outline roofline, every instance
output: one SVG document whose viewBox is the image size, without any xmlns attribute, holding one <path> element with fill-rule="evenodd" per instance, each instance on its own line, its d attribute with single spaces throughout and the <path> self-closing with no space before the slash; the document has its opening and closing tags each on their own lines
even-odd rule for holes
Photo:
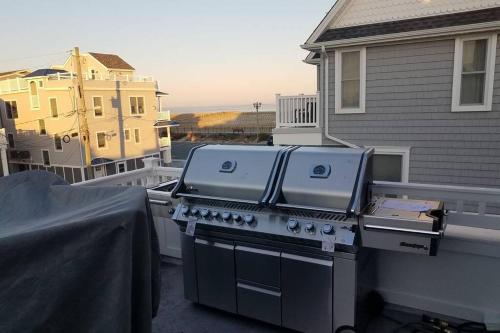
<svg viewBox="0 0 500 333">
<path fill-rule="evenodd" d="M 353 0 L 337 0 L 336 2 L 329 11 L 304 44 L 310 44 L 314 43 L 329 25 L 335 17 L 342 13 L 343 9 L 345 9 L 346 5 L 350 3 Z"/>
<path fill-rule="evenodd" d="M 316 65 L 320 64 L 320 59 L 315 59 L 313 58 L 316 53 L 311 51 L 308 55 L 303 61 L 305 63 L 309 64 Z"/>
<path fill-rule="evenodd" d="M 132 69 L 112 68 L 108 67 L 100 61 L 95 57 L 93 56 L 91 52 L 84 54 L 90 56 L 107 69 L 110 70 L 130 71 L 135 71 L 135 68 L 134 68 L 129 64 L 130 67 L 132 67 Z M 114 55 L 120 58 L 120 59 L 122 58 L 117 55 Z M 125 60 L 121 60 L 128 64 Z M 109 55 L 113 55 L 115 54 L 111 54 Z M 94 53 L 98 54 L 95 52 L 94 52 Z"/>
<path fill-rule="evenodd" d="M 305 44 L 300 46 L 304 49 L 313 52 L 319 52 L 323 47 L 328 48 L 333 48 L 354 46 L 370 44 L 404 41 L 427 38 L 432 38 L 447 37 L 452 38 L 456 35 L 471 33 L 476 33 L 500 29 L 500 21 L 490 21 L 492 22 L 477 23 L 464 26 L 456 26 L 431 29 L 419 30 L 407 32 L 389 34 L 369 36 L 331 41 Z"/>
</svg>

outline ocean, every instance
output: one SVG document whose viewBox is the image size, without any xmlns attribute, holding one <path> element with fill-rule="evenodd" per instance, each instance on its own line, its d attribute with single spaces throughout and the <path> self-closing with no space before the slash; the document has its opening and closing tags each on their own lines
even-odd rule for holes
<svg viewBox="0 0 500 333">
<path fill-rule="evenodd" d="M 234 105 L 212 106 L 208 106 L 186 107 L 163 107 L 163 110 L 169 110 L 173 113 L 190 113 L 205 112 L 209 113 L 229 111 L 250 112 L 255 112 L 252 103 L 248 105 Z M 258 110 L 264 112 L 269 111 L 275 111 L 275 104 L 262 104 L 262 108 Z"/>
</svg>

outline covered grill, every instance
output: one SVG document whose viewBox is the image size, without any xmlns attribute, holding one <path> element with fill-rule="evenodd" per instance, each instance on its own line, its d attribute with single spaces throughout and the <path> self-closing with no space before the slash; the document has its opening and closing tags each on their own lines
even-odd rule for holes
<svg viewBox="0 0 500 333">
<path fill-rule="evenodd" d="M 355 326 L 360 324 L 361 291 L 358 287 L 358 271 L 364 255 L 361 244 L 358 220 L 370 205 L 370 194 L 372 149 L 292 146 L 284 147 L 208 145 L 195 148 L 190 152 L 184 171 L 172 195 L 183 199 L 172 216 L 182 231 L 182 253 L 184 264 L 184 285 L 186 298 L 199 303 L 303 332 L 334 332 L 336 328 L 345 325 Z"/>
</svg>

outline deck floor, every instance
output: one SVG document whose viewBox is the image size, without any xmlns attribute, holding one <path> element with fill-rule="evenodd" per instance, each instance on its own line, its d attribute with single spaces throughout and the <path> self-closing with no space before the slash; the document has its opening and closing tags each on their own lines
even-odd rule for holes
<svg viewBox="0 0 500 333">
<path fill-rule="evenodd" d="M 157 316 L 153 321 L 153 333 L 231 333 L 235 332 L 242 333 L 291 333 L 292 331 L 263 323 L 258 321 L 246 318 L 196 304 L 184 299 L 183 293 L 182 264 L 180 260 L 167 258 L 162 258 L 162 282 L 161 301 L 159 311 Z M 369 329 L 369 333 L 384 333 L 393 332 L 400 325 L 383 318 L 376 318 L 370 322 Z M 391 317 L 394 317 L 403 322 L 406 322 L 418 320 L 418 316 L 402 313 L 391 313 Z"/>
</svg>

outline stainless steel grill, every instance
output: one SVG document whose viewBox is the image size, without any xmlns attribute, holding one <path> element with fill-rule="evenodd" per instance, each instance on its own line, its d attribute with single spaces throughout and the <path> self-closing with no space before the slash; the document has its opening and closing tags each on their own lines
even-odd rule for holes
<svg viewBox="0 0 500 333">
<path fill-rule="evenodd" d="M 183 199 L 172 216 L 182 231 L 182 253 L 184 264 L 184 282 L 186 298 L 199 303 L 303 332 L 331 332 L 343 325 L 360 326 L 362 290 L 358 287 L 359 268 L 366 251 L 362 251 L 359 227 L 359 221 L 366 209 L 373 206 L 370 194 L 372 149 L 359 149 L 324 147 L 278 147 L 209 145 L 195 148 L 190 153 L 182 176 L 172 194 Z M 371 242 L 368 246 L 377 247 L 377 242 Z M 383 234 L 395 232 L 386 228 Z"/>
</svg>

